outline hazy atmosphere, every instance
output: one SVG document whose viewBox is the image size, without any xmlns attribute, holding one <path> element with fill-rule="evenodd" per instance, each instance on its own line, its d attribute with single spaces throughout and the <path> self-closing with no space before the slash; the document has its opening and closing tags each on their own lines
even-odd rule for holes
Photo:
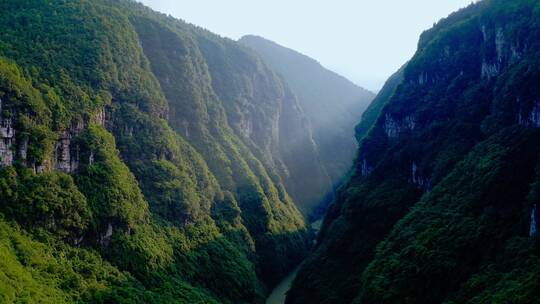
<svg viewBox="0 0 540 304">
<path fill-rule="evenodd" d="M 0 0 L 0 304 L 32 303 L 129 304 L 412 304 L 540 304 L 540 85 L 540 0 L 273 0 Z"/>
<path fill-rule="evenodd" d="M 355 83 L 373 91 L 378 91 L 386 79 L 414 54 L 419 35 L 440 19 L 452 12 L 471 3 L 471 0 L 417 0 L 403 1 L 391 0 L 369 1 L 338 0 L 334 1 L 308 0 L 288 1 L 284 0 L 268 1 L 235 0 L 227 1 L 205 0 L 194 1 L 182 0 L 142 0 L 140 1 L 156 10 L 166 13 L 235 40 L 247 34 L 259 35 L 305 54 L 320 61 L 324 66 L 345 76 Z"/>
</svg>

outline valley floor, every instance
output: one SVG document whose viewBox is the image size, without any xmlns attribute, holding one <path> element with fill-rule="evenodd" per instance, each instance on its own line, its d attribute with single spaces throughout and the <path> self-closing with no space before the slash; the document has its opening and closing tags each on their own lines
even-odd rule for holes
<svg viewBox="0 0 540 304">
<path fill-rule="evenodd" d="M 292 284 L 296 277 L 303 263 L 302 262 L 295 268 L 285 277 L 282 280 L 272 291 L 266 300 L 266 304 L 284 304 L 286 299 L 287 293 L 292 286 Z M 322 226 L 323 219 L 318 219 L 320 220 L 315 221 L 310 225 L 314 232 L 318 234 Z"/>
<path fill-rule="evenodd" d="M 286 295 L 291 287 L 294 280 L 301 266 L 299 265 L 277 285 L 267 299 L 265 304 L 284 304 L 286 299 Z"/>
</svg>

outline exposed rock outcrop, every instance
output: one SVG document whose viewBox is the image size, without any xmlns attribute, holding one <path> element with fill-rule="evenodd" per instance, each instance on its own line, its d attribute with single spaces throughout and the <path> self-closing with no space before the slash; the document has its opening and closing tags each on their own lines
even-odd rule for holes
<svg viewBox="0 0 540 304">
<path fill-rule="evenodd" d="M 4 117 L 2 110 L 2 101 L 0 98 L 0 165 L 5 166 L 13 165 L 14 157 L 13 147 L 15 140 L 15 130 L 13 124 L 13 120 L 9 117 Z"/>
<path fill-rule="evenodd" d="M 385 132 L 388 138 L 395 138 L 399 137 L 400 133 L 407 131 L 413 131 L 417 125 L 417 121 L 414 115 L 407 115 L 402 119 L 398 120 L 394 118 L 390 113 L 386 113 L 383 127 Z"/>
<path fill-rule="evenodd" d="M 361 173 L 363 177 L 367 176 L 371 173 L 373 169 L 368 163 L 366 159 L 364 157 L 361 162 Z"/>
<path fill-rule="evenodd" d="M 518 113 L 518 122 L 520 125 L 529 126 L 540 127 L 540 98 L 533 103 L 531 110 L 525 111 L 524 109 L 520 109 Z M 519 104 L 520 100 L 518 100 Z"/>
<path fill-rule="evenodd" d="M 411 176 L 409 181 L 416 185 L 421 189 L 425 191 L 429 191 L 430 190 L 432 186 L 432 182 L 431 178 L 422 175 L 416 163 L 417 162 L 413 162 L 411 168 Z"/>
</svg>

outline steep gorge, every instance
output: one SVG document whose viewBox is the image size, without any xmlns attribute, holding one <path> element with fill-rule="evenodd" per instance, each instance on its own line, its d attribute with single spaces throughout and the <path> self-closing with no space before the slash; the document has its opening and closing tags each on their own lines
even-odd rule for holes
<svg viewBox="0 0 540 304">
<path fill-rule="evenodd" d="M 482 0 L 448 16 L 421 35 L 416 55 L 391 77 L 376 97 L 307 57 L 259 37 L 247 36 L 235 42 L 153 10 L 130 0 L 5 0 L 0 2 L 0 243 L 0 303 L 264 303 L 271 288 L 303 260 L 286 303 L 416 303 L 527 304 L 540 302 L 540 239 L 536 233 L 537 205 L 540 195 L 540 4 L 535 0 Z M 314 249 L 313 231 L 305 220 L 319 217 L 335 186 L 341 184 L 326 215 Z M 355 148 L 353 125 L 360 148 Z"/>
<path fill-rule="evenodd" d="M 324 215 L 328 202 L 320 203 L 320 197 L 330 192 L 329 187 L 337 187 L 350 169 L 357 150 L 357 144 L 354 138 L 354 127 L 361 118 L 363 113 L 374 98 L 374 94 L 354 84 L 340 75 L 326 69 L 313 59 L 261 37 L 253 36 L 245 36 L 240 39 L 239 43 L 255 50 L 269 66 L 279 73 L 292 89 L 311 124 L 313 131 L 313 137 L 319 152 L 321 165 L 329 179 L 326 186 L 308 185 L 296 199 L 301 209 L 313 218 L 318 218 Z M 302 176 L 308 176 L 309 172 L 303 169 Z M 326 200 L 331 200 L 333 196 L 329 195 Z"/>
</svg>

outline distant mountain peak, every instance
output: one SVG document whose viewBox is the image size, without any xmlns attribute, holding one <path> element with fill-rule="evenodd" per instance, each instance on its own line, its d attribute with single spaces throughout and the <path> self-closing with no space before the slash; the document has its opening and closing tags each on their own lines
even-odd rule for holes
<svg viewBox="0 0 540 304">
<path fill-rule="evenodd" d="M 376 94 L 356 84 L 344 76 L 326 67 L 319 61 L 311 57 L 310 56 L 271 40 L 257 35 L 245 35 L 238 40 L 239 43 L 252 48 L 260 52 L 262 48 L 264 48 L 285 56 L 293 56 L 297 60 L 306 64 L 311 64 L 317 66 L 338 78 L 342 78 L 346 82 L 374 95 Z"/>
</svg>

